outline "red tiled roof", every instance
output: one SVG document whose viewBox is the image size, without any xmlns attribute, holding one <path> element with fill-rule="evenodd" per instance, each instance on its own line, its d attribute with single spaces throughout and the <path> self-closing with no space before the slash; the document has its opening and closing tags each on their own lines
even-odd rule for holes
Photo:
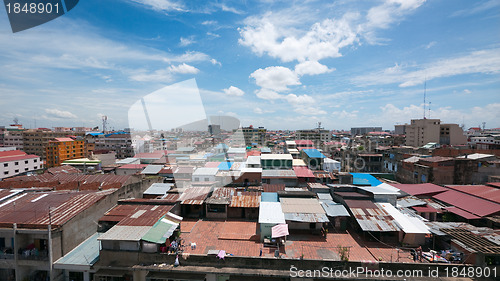
<svg viewBox="0 0 500 281">
<path fill-rule="evenodd" d="M 390 185 L 399 189 L 411 195 L 417 196 L 422 195 L 432 195 L 450 190 L 441 186 L 429 183 L 417 184 L 394 184 L 390 183 Z"/>
<path fill-rule="evenodd" d="M 498 213 L 500 212 L 500 204 L 489 201 L 460 192 L 453 190 L 449 190 L 447 191 L 433 196 L 433 198 L 439 200 L 448 204 L 454 206 L 471 213 L 482 217 Z"/>
</svg>

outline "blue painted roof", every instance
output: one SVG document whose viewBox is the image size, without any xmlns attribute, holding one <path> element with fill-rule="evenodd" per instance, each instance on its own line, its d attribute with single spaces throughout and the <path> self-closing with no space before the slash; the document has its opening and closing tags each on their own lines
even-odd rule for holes
<svg viewBox="0 0 500 281">
<path fill-rule="evenodd" d="M 373 186 L 377 186 L 381 184 L 382 184 L 382 182 L 378 180 L 373 176 L 369 174 L 361 173 L 351 173 L 353 176 L 353 184 L 356 185 Z"/>
<path fill-rule="evenodd" d="M 316 149 L 305 149 L 301 150 L 304 151 L 309 158 L 326 158 L 321 152 Z"/>
<path fill-rule="evenodd" d="M 218 169 L 221 170 L 230 170 L 231 166 L 232 166 L 233 162 L 222 162 L 218 165 Z"/>
<path fill-rule="evenodd" d="M 88 133 L 88 135 L 97 136 L 99 135 L 103 135 L 103 133 L 101 132 L 92 132 Z"/>
<path fill-rule="evenodd" d="M 278 198 L 278 194 L 274 192 L 262 192 L 261 195 L 261 202 L 279 202 Z"/>
</svg>

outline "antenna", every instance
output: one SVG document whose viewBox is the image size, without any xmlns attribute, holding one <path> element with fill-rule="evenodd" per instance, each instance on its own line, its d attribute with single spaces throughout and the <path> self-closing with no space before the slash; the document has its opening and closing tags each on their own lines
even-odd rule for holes
<svg viewBox="0 0 500 281">
<path fill-rule="evenodd" d="M 431 116 L 431 102 L 429 102 L 428 117 L 430 120 Z"/>
<path fill-rule="evenodd" d="M 107 120 L 107 116 L 103 115 L 102 118 L 102 125 L 103 123 L 102 130 L 104 134 L 106 131 Z"/>
</svg>

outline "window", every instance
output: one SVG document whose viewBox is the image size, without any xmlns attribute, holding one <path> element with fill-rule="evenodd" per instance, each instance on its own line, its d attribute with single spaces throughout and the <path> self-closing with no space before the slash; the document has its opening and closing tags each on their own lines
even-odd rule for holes
<svg viewBox="0 0 500 281">
<path fill-rule="evenodd" d="M 9 171 L 4 171 L 4 175 L 8 175 L 9 173 Z"/>
<path fill-rule="evenodd" d="M 205 181 L 209 181 L 209 178 L 204 178 Z"/>
<path fill-rule="evenodd" d="M 19 162 L 15 162 L 14 165 L 19 165 Z"/>
<path fill-rule="evenodd" d="M 19 169 L 17 169 L 16 168 L 15 173 L 19 173 Z"/>
<path fill-rule="evenodd" d="M 8 167 L 8 163 L 4 163 L 4 167 Z"/>
<path fill-rule="evenodd" d="M 25 160 L 25 164 L 28 164 L 28 160 Z"/>
</svg>

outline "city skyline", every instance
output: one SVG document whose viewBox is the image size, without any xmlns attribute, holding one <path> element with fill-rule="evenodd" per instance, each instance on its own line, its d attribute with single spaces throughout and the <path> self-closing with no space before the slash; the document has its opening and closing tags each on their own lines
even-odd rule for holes
<svg viewBox="0 0 500 281">
<path fill-rule="evenodd" d="M 104 2 L 82 1 L 66 15 L 46 24 L 13 35 L 5 11 L 0 17 L 0 42 L 3 52 L 0 59 L 3 74 L 0 79 L 2 115 L 0 121 L 7 126 L 16 117 L 26 128 L 37 127 L 68 126 L 100 127 L 102 114 L 108 116 L 109 126 L 118 129 L 128 127 L 127 111 L 137 100 L 164 87 L 195 78 L 207 116 L 226 115 L 238 118 L 243 126 L 263 126 L 270 129 L 310 129 L 320 121 L 326 129 L 348 129 L 352 127 L 379 126 L 391 131 L 395 124 L 407 123 L 424 115 L 423 96 L 426 91 L 426 115 L 450 123 L 466 124 L 466 128 L 479 126 L 485 121 L 488 128 L 500 127 L 500 37 L 500 3 L 496 1 L 462 1 L 446 2 L 424 1 L 381 1 L 366 3 L 356 1 L 271 3 L 266 1 L 241 3 L 228 1 L 214 3 L 158 0 L 114 0 Z"/>
</svg>

